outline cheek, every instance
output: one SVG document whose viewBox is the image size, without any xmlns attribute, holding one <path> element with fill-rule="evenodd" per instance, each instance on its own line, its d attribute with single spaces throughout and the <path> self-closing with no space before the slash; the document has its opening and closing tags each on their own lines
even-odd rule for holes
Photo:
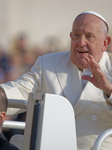
<svg viewBox="0 0 112 150">
<path fill-rule="evenodd" d="M 98 63 L 99 62 L 103 54 L 103 52 L 101 48 L 102 47 L 98 47 L 94 48 L 92 52 L 91 53 L 91 54 L 95 59 Z"/>
<path fill-rule="evenodd" d="M 71 40 L 71 48 L 75 48 L 76 47 L 76 43 L 78 43 L 74 40 Z"/>
<path fill-rule="evenodd" d="M 70 57 L 71 61 L 74 65 L 74 63 L 76 60 L 76 55 L 74 50 L 72 49 L 71 48 Z"/>
<path fill-rule="evenodd" d="M 74 59 L 76 51 L 75 50 L 76 47 L 74 42 L 72 42 L 71 45 L 71 58 Z"/>
<path fill-rule="evenodd" d="M 76 47 L 76 42 L 71 42 L 71 51 L 72 55 L 75 55 L 76 49 L 75 51 Z"/>
</svg>

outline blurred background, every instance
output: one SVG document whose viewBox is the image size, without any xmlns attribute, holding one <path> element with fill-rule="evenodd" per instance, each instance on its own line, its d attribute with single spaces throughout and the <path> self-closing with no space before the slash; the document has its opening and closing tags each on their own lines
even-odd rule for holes
<svg viewBox="0 0 112 150">
<path fill-rule="evenodd" d="M 69 36 L 74 18 L 80 13 L 84 11 L 90 10 L 95 11 L 103 15 L 109 24 L 110 29 L 109 34 L 112 38 L 112 0 L 73 0 L 0 0 L 0 84 L 8 81 L 17 79 L 19 76 L 29 70 L 34 63 L 37 57 L 46 53 L 62 51 L 66 51 L 70 50 L 70 40 Z M 13 118 L 10 117 L 6 119 L 13 120 L 21 120 L 25 121 L 25 113 L 24 115 L 20 115 Z M 11 130 L 10 134 L 5 130 L 8 140 L 13 133 Z M 112 46 L 111 44 L 107 50 L 111 52 Z"/>
</svg>

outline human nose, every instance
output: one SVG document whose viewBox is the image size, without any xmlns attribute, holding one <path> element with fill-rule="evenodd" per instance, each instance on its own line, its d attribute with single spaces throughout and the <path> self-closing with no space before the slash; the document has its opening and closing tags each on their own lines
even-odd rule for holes
<svg viewBox="0 0 112 150">
<path fill-rule="evenodd" d="M 81 47 L 86 45 L 86 38 L 83 36 L 81 36 L 78 40 L 78 45 L 81 46 Z"/>
</svg>

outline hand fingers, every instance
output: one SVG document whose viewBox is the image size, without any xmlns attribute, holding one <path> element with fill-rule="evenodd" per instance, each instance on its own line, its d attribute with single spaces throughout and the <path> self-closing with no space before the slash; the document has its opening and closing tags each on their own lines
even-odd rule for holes
<svg viewBox="0 0 112 150">
<path fill-rule="evenodd" d="M 94 70 L 98 70 L 101 69 L 100 66 L 93 57 L 92 55 L 91 57 L 90 53 L 87 58 L 86 56 L 86 60 L 88 63 L 88 67 L 92 70 L 90 71 Z"/>
<path fill-rule="evenodd" d="M 81 78 L 83 79 L 81 80 L 86 80 L 94 84 L 93 81 L 93 77 L 87 75 L 83 75 Z"/>
<path fill-rule="evenodd" d="M 94 57 L 89 54 L 88 56 L 89 56 L 90 61 L 92 68 L 97 69 L 101 69 L 99 65 L 94 58 Z"/>
<path fill-rule="evenodd" d="M 92 68 L 92 64 L 91 66 L 90 59 L 87 57 L 85 58 L 88 64 L 88 69 L 89 67 L 91 71 Z"/>
</svg>

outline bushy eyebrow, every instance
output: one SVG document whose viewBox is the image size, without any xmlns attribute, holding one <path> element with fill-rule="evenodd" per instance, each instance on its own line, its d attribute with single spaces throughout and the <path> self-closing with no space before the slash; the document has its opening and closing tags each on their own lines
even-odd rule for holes
<svg viewBox="0 0 112 150">
<path fill-rule="evenodd" d="M 80 30 L 74 30 L 71 32 L 79 32 L 80 34 Z M 94 33 L 90 32 L 85 33 L 88 34 L 94 35 Z"/>
</svg>

